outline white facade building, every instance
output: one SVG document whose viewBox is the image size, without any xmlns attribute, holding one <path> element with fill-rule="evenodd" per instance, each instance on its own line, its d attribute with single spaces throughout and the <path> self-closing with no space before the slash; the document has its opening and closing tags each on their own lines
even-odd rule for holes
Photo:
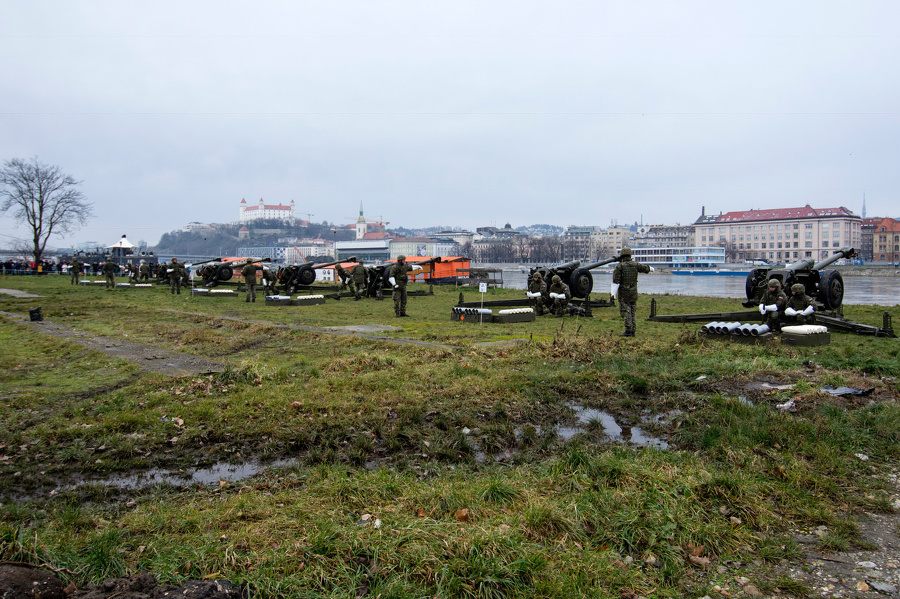
<svg viewBox="0 0 900 599">
<path fill-rule="evenodd" d="M 256 205 L 248 204 L 246 200 L 242 199 L 240 203 L 240 215 L 239 222 L 243 223 L 261 219 L 294 220 L 295 203 L 292 199 L 289 205 L 277 204 L 265 204 L 262 198 Z"/>
</svg>

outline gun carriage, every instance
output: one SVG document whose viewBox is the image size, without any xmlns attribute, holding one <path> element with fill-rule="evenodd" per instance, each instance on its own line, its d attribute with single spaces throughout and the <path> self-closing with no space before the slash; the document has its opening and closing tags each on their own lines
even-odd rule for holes
<svg viewBox="0 0 900 599">
<path fill-rule="evenodd" d="M 272 285 L 272 290 L 282 289 L 286 295 L 290 295 L 301 288 L 312 286 L 316 280 L 317 276 L 316 270 L 337 265 L 343 262 L 355 262 L 357 258 L 354 256 L 346 259 L 318 264 L 314 262 L 307 262 L 302 264 L 283 266 L 278 269 L 274 275 L 274 282 Z"/>
<path fill-rule="evenodd" d="M 587 299 L 593 289 L 593 277 L 590 271 L 595 268 L 619 261 L 621 257 L 617 256 L 581 266 L 579 261 L 568 262 L 558 266 L 552 267 L 543 266 L 530 269 L 529 281 L 536 271 L 541 274 L 545 282 L 549 285 L 553 275 L 558 275 L 563 282 L 567 284 L 573 297 Z"/>
<path fill-rule="evenodd" d="M 743 302 L 744 306 L 749 308 L 759 304 L 759 300 L 762 296 L 770 279 L 777 279 L 784 290 L 789 291 L 792 285 L 799 283 L 804 286 L 806 294 L 826 310 L 835 310 L 841 306 L 844 293 L 844 282 L 841 274 L 836 270 L 826 268 L 838 260 L 852 257 L 856 255 L 854 248 L 848 246 L 842 248 L 826 259 L 816 263 L 811 259 L 805 259 L 787 265 L 782 268 L 755 268 L 747 275 L 746 290 L 747 301 Z"/>
<path fill-rule="evenodd" d="M 855 250 L 851 247 L 844 247 L 826 259 L 816 263 L 811 259 L 801 260 L 780 268 L 760 268 L 752 270 L 748 275 L 746 283 L 747 300 L 742 303 L 745 308 L 757 307 L 770 278 L 778 279 L 786 290 L 796 283 L 803 284 L 806 293 L 816 305 L 812 322 L 835 330 L 879 337 L 896 338 L 890 314 L 885 311 L 881 327 L 855 322 L 844 318 L 842 306 L 844 291 L 844 283 L 840 272 L 825 268 L 838 260 L 855 256 Z M 757 309 L 752 310 L 717 313 L 674 314 L 657 314 L 658 306 L 655 297 L 651 302 L 651 311 L 648 320 L 675 323 L 729 321 L 747 322 L 760 321 L 764 318 Z"/>
</svg>

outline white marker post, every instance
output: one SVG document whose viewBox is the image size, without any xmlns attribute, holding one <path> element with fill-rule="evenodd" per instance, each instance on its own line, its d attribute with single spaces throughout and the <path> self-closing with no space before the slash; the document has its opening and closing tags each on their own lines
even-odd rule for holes
<svg viewBox="0 0 900 599">
<path fill-rule="evenodd" d="M 479 285 L 479 290 L 482 295 L 481 298 L 481 307 L 482 311 L 479 315 L 479 320 L 480 324 L 483 324 L 483 309 L 484 295 L 487 290 L 487 283 L 481 282 Z"/>
</svg>

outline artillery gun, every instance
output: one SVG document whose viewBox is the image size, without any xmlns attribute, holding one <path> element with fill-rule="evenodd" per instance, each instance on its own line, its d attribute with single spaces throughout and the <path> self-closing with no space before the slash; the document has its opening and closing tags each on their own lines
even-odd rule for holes
<svg viewBox="0 0 900 599">
<path fill-rule="evenodd" d="M 582 266 L 578 260 L 553 267 L 544 266 L 532 268 L 529 273 L 529 281 L 536 271 L 541 274 L 544 280 L 549 284 L 552 276 L 558 275 L 563 282 L 568 284 L 572 296 L 578 298 L 587 298 L 593 289 L 593 277 L 590 271 L 595 268 L 619 261 L 621 256 L 616 256 Z"/>
<path fill-rule="evenodd" d="M 301 264 L 285 266 L 279 269 L 275 277 L 276 285 L 281 285 L 286 294 L 290 295 L 300 287 L 312 285 L 316 280 L 316 270 L 336 265 L 342 262 L 354 262 L 358 259 L 354 256 L 343 260 L 337 260 L 330 262 L 318 264 L 314 262 L 308 262 Z"/>
<path fill-rule="evenodd" d="M 202 267 L 198 270 L 198 274 L 202 280 L 204 286 L 211 288 L 230 281 L 234 274 L 235 270 L 238 270 L 247 264 L 269 262 L 271 258 L 249 258 L 230 262 L 224 262 L 220 259 L 208 261 L 204 262 Z"/>
<path fill-rule="evenodd" d="M 845 246 L 829 257 L 819 262 L 809 259 L 800 260 L 780 268 L 754 268 L 748 275 L 746 281 L 746 291 L 747 301 L 743 302 L 744 307 L 755 307 L 766 290 L 767 282 L 771 279 L 777 279 L 784 290 L 789 290 L 792 285 L 799 283 L 804 286 L 806 294 L 826 309 L 835 310 L 841 306 L 844 293 L 844 285 L 841 273 L 834 269 L 823 270 L 838 260 L 853 257 L 856 253 L 853 247 Z"/>
<path fill-rule="evenodd" d="M 394 262 L 375 266 L 366 267 L 367 276 L 366 293 L 366 297 L 376 297 L 380 299 L 383 293 L 383 289 L 389 289 L 392 287 L 389 280 L 391 268 L 394 266 Z M 407 259 L 407 263 L 411 265 L 418 265 L 423 267 L 442 262 L 442 257 L 435 257 L 426 260 L 415 262 Z M 413 275 L 422 273 L 410 273 Z"/>
</svg>

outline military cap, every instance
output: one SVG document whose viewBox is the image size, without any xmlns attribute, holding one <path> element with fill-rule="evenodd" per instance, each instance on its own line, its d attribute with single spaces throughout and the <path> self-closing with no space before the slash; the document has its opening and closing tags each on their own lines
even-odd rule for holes
<svg viewBox="0 0 900 599">
<path fill-rule="evenodd" d="M 539 280 L 542 278 L 540 273 L 539 272 L 535 272 L 533 275 L 533 279 L 535 280 Z"/>
<path fill-rule="evenodd" d="M 363 259 L 359 259 L 358 262 L 359 266 L 360 265 L 364 264 L 364 260 Z"/>
<path fill-rule="evenodd" d="M 624 256 L 631 256 L 632 254 L 632 250 L 628 247 L 624 247 L 621 251 L 621 255 Z"/>
<path fill-rule="evenodd" d="M 406 256 L 404 255 L 400 255 L 397 257 L 397 261 L 404 261 L 406 260 Z"/>
<path fill-rule="evenodd" d="M 805 288 L 803 284 L 799 283 L 796 283 L 791 286 L 791 291 L 795 293 L 800 293 L 805 292 Z"/>
<path fill-rule="evenodd" d="M 780 283 L 777 279 L 773 278 L 768 280 L 768 287 L 773 289 L 776 288 L 780 287 Z"/>
<path fill-rule="evenodd" d="M 552 282 L 555 283 L 561 282 L 561 278 L 557 275 L 554 275 L 552 278 Z"/>
</svg>

